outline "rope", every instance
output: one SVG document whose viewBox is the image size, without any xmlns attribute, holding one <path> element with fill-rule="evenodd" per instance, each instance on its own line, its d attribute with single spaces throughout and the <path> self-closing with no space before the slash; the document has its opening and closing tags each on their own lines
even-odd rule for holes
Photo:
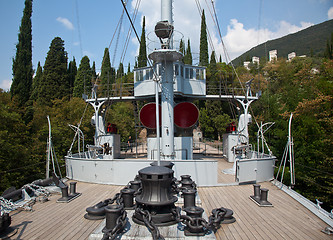
<svg viewBox="0 0 333 240">
<path fill-rule="evenodd" d="M 0 174 L 4 174 L 17 171 L 18 170 L 19 170 L 31 167 L 31 166 L 35 166 L 40 164 L 44 164 L 46 162 L 40 162 L 33 164 L 22 167 L 17 168 L 13 169 L 7 170 L 0 172 Z"/>
</svg>

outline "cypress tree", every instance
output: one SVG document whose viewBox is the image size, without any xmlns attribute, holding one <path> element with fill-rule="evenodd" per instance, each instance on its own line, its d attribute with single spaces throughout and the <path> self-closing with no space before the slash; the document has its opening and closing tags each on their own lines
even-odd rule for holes
<svg viewBox="0 0 333 240">
<path fill-rule="evenodd" d="M 32 61 L 32 25 L 31 21 L 32 11 L 32 0 L 25 0 L 25 7 L 23 12 L 23 16 L 21 22 L 20 31 L 18 37 L 18 42 L 16 46 L 16 55 L 13 61 L 12 69 L 13 71 L 13 79 L 12 84 L 10 89 L 11 97 L 15 99 L 20 107 L 24 105 L 30 98 L 32 83 L 33 74 Z"/>
<path fill-rule="evenodd" d="M 140 42 L 139 54 L 138 59 L 138 67 L 146 67 L 147 65 L 147 56 L 146 47 L 145 30 L 145 17 L 143 17 L 142 32 Z"/>
<path fill-rule="evenodd" d="M 91 88 L 91 80 L 92 72 L 90 66 L 90 61 L 88 57 L 86 56 L 84 56 L 81 60 L 77 73 L 74 84 L 73 96 L 76 97 L 82 97 L 82 94 L 89 92 Z"/>
<path fill-rule="evenodd" d="M 185 54 L 185 45 L 182 39 L 181 38 L 179 48 L 179 52 L 183 54 L 184 56 Z"/>
<path fill-rule="evenodd" d="M 117 71 L 117 79 L 121 78 L 124 74 L 124 67 L 122 63 L 120 63 Z"/>
<path fill-rule="evenodd" d="M 39 61 L 35 77 L 33 78 L 32 87 L 32 92 L 30 98 L 32 100 L 36 101 L 37 99 L 40 86 L 42 79 L 42 75 L 43 71 L 41 66 L 40 63 Z"/>
<path fill-rule="evenodd" d="M 216 64 L 216 60 L 215 51 L 212 51 L 211 57 L 210 60 L 209 68 L 211 69 L 211 73 L 214 74 L 216 73 L 217 69 Z"/>
<path fill-rule="evenodd" d="M 192 64 L 192 57 L 190 44 L 190 40 L 188 38 L 188 42 L 185 55 L 183 59 L 185 64 L 193 65 Z"/>
<path fill-rule="evenodd" d="M 68 71 L 68 77 L 70 89 L 70 94 L 74 93 L 73 92 L 75 78 L 77 73 L 77 69 L 76 62 L 75 58 L 73 56 L 73 60 L 69 62 Z"/>
<path fill-rule="evenodd" d="M 95 61 L 93 61 L 93 64 L 91 68 L 91 82 L 93 85 L 96 81 L 97 76 L 96 71 Z"/>
<path fill-rule="evenodd" d="M 129 67 L 131 67 L 129 62 L 128 65 L 127 74 L 131 72 L 131 68 Z"/>
<path fill-rule="evenodd" d="M 38 94 L 38 98 L 37 101 L 41 103 L 47 105 L 52 106 L 52 100 L 56 99 L 60 99 L 66 96 L 69 96 L 69 84 L 67 70 L 67 60 L 68 62 L 67 53 L 64 47 L 64 41 L 59 37 L 57 37 L 52 40 L 45 62 L 43 75 L 42 80 Z"/>
<path fill-rule="evenodd" d="M 183 56 L 182 61 L 183 62 L 184 62 L 185 50 L 185 45 L 182 39 L 181 38 L 179 48 L 179 52 L 182 53 Z"/>
<path fill-rule="evenodd" d="M 112 69 L 110 59 L 109 53 L 109 49 L 107 48 L 105 48 L 104 53 L 102 65 L 101 70 L 100 81 L 103 86 L 104 84 L 104 88 L 106 88 L 107 84 L 112 84 L 115 82 L 114 77 L 115 79 L 114 69 Z"/>
<path fill-rule="evenodd" d="M 331 34 L 331 40 L 330 42 L 328 38 L 327 40 L 325 54 L 324 54 L 326 58 L 331 59 L 333 59 L 333 31 Z"/>
<path fill-rule="evenodd" d="M 206 23 L 204 9 L 202 13 L 201 25 L 200 42 L 200 48 L 199 65 L 202 66 L 208 66 L 209 57 L 208 54 L 208 45 L 207 38 Z"/>
</svg>

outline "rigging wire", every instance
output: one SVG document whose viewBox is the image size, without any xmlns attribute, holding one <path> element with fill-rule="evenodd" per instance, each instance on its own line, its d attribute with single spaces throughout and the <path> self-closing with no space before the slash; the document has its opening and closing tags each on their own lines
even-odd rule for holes
<svg viewBox="0 0 333 240">
<path fill-rule="evenodd" d="M 123 62 L 126 54 L 130 39 L 132 33 L 132 29 L 130 25 L 127 36 L 127 38 L 126 38 L 122 54 L 120 60 L 120 62 Z M 132 18 L 134 22 L 135 22 L 137 15 L 138 11 L 141 1 L 142 0 L 137 0 L 136 3 L 136 4 L 133 14 Z"/>
<path fill-rule="evenodd" d="M 119 40 L 120 35 L 122 26 L 124 11 L 125 10 L 123 10 L 118 24 L 117 29 L 119 25 L 119 27 L 117 37 L 114 50 L 113 58 L 111 64 L 111 66 L 115 66 L 114 63 L 117 51 Z"/>
<path fill-rule="evenodd" d="M 33 164 L 22 167 L 11 169 L 0 172 L 0 174 L 4 174 L 17 171 L 18 170 L 29 168 L 29 167 L 38 165 L 42 164 L 46 164 L 45 163 L 43 160 L 42 162 L 38 162 Z"/>
<path fill-rule="evenodd" d="M 80 48 L 81 58 L 83 57 L 83 53 L 82 42 L 81 37 L 80 24 L 79 15 L 78 4 L 77 0 L 75 0 L 75 5 L 76 13 L 77 21 L 78 33 L 80 45 Z"/>
</svg>

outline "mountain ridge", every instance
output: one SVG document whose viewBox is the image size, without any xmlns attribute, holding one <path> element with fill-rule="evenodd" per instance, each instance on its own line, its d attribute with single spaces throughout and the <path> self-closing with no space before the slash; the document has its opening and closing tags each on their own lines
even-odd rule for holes
<svg viewBox="0 0 333 240">
<path fill-rule="evenodd" d="M 258 45 L 252 48 L 233 60 L 231 61 L 235 65 L 243 65 L 243 62 L 250 59 L 254 56 L 258 57 L 261 59 L 265 58 L 268 59 L 268 54 L 270 50 L 277 50 L 278 58 L 287 58 L 287 55 L 292 52 L 296 52 L 296 56 L 304 55 L 311 56 L 319 56 L 323 55 L 326 48 L 327 39 L 329 39 L 333 30 L 333 19 L 332 19 L 309 27 L 298 32 L 287 35 L 283 37 L 268 41 L 264 43 Z"/>
</svg>

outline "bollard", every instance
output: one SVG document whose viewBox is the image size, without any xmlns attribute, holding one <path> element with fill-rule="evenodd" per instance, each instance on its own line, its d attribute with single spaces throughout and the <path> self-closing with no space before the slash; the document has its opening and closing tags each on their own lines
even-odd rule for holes
<svg viewBox="0 0 333 240">
<path fill-rule="evenodd" d="M 72 196 L 76 195 L 76 186 L 77 182 L 70 182 L 70 196 Z"/>
<path fill-rule="evenodd" d="M 267 201 L 268 196 L 268 192 L 269 190 L 265 188 L 263 188 L 261 189 L 260 204 L 263 205 L 270 205 L 272 204 Z"/>
<path fill-rule="evenodd" d="M 106 224 L 102 231 L 103 233 L 112 231 L 112 229 L 114 229 L 117 224 L 117 219 L 121 216 L 123 211 L 123 207 L 120 205 L 109 205 L 105 207 Z"/>
<path fill-rule="evenodd" d="M 186 226 L 184 230 L 185 236 L 204 236 L 205 234 L 205 230 L 203 225 L 198 223 L 200 222 L 199 219 L 201 219 L 204 211 L 204 209 L 200 207 L 193 206 L 193 207 L 184 208 L 184 210 L 189 218 L 193 220 L 191 221 L 185 221 Z M 195 225 L 193 224 L 194 222 L 195 224 Z"/>
<path fill-rule="evenodd" d="M 193 182 L 190 175 L 181 175 L 181 183 L 183 188 L 193 189 Z"/>
<path fill-rule="evenodd" d="M 258 202 L 260 199 L 260 186 L 262 185 L 256 184 L 253 185 L 254 189 L 254 194 L 253 198 L 257 200 Z"/>
<path fill-rule="evenodd" d="M 62 199 L 64 200 L 68 200 L 69 199 L 68 190 L 68 186 L 67 185 L 61 188 L 62 195 Z"/>
<path fill-rule="evenodd" d="M 197 191 L 194 189 L 186 189 L 183 191 L 182 192 L 184 200 L 184 208 L 193 207 L 195 206 L 195 202 L 196 194 Z"/>
<path fill-rule="evenodd" d="M 128 209 L 134 209 L 134 196 L 135 190 L 130 188 L 125 188 L 121 190 L 121 195 L 123 199 L 124 208 L 127 210 Z"/>
<path fill-rule="evenodd" d="M 133 180 L 135 181 L 130 181 L 130 188 L 136 191 L 138 191 L 138 190 L 141 186 L 141 181 L 139 180 Z"/>
</svg>

